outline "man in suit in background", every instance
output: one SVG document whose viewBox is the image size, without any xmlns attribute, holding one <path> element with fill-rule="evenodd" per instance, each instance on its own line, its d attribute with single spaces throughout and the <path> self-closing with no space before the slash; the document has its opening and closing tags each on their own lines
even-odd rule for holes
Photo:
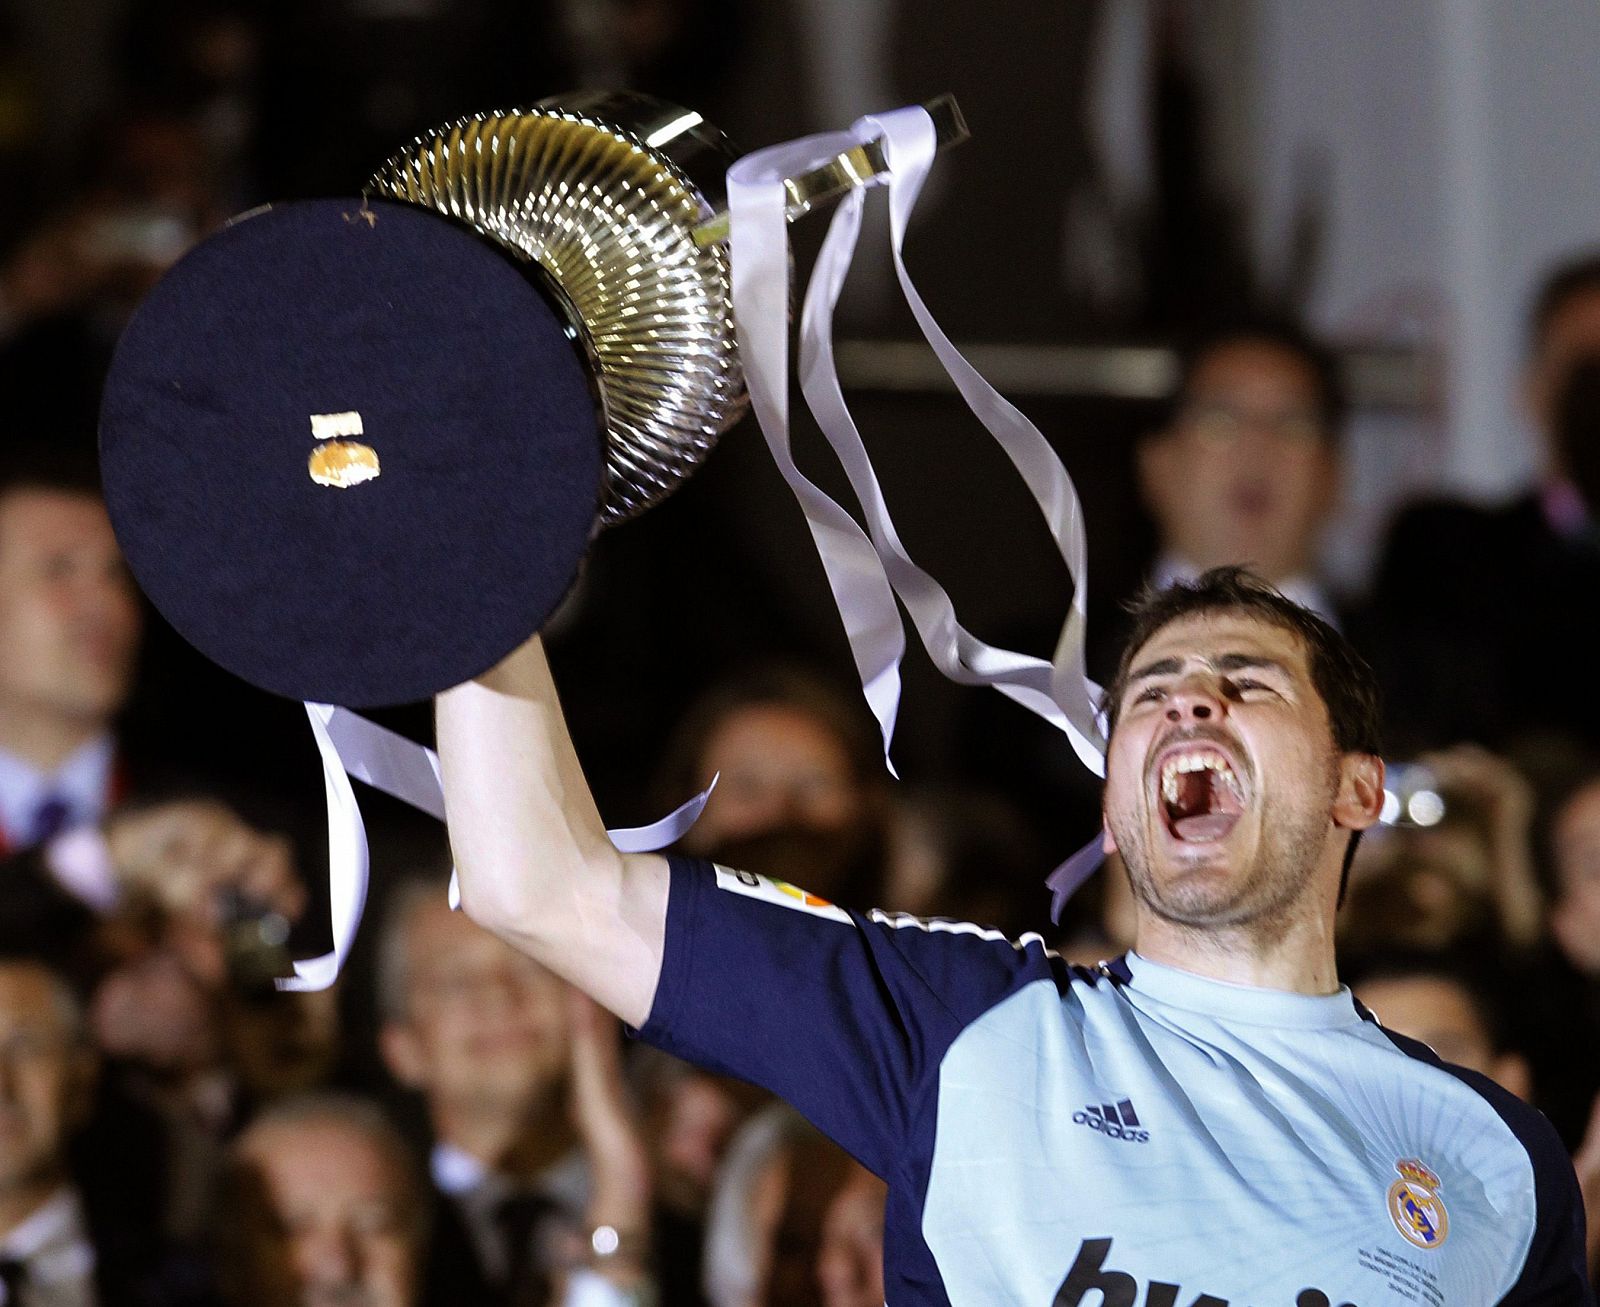
<svg viewBox="0 0 1600 1307">
<path fill-rule="evenodd" d="M 121 1231 L 104 1227 L 87 1188 L 97 1177 L 72 1165 L 68 1145 L 89 1114 L 98 1066 L 82 1011 L 70 986 L 48 963 L 24 954 L 0 954 L 0 1303 L 13 1307 L 182 1307 L 207 1301 L 200 1266 L 155 1238 L 133 1242 Z"/>
<path fill-rule="evenodd" d="M 433 1273 L 448 1263 L 482 1276 L 500 1302 L 516 1307 L 558 1301 L 624 1307 L 646 1299 L 650 1277 L 650 1165 L 624 1092 L 616 1026 L 562 980 L 449 907 L 443 879 L 420 878 L 398 891 L 388 911 L 379 960 L 381 1051 L 397 1082 L 421 1094 L 434 1138 L 428 1167 L 438 1201 Z"/>
<path fill-rule="evenodd" d="M 86 1307 L 101 1300 L 95 1286 L 96 1256 L 81 1199 L 68 1174 L 67 1142 L 73 1126 L 86 1114 L 95 1064 L 76 1001 L 63 981 L 41 962 L 8 957 L 0 961 L 0 1173 L 0 1301 L 9 1304 L 36 1302 Z"/>
<path fill-rule="evenodd" d="M 1339 450 L 1346 405 L 1334 356 L 1307 333 L 1289 324 L 1264 320 L 1227 325 L 1203 336 L 1181 351 L 1179 381 L 1169 401 L 1168 417 L 1140 443 L 1138 461 L 1141 495 L 1157 527 L 1159 551 L 1148 580 L 1157 588 L 1192 579 L 1212 567 L 1245 566 L 1290 598 L 1330 620 L 1336 620 L 1334 603 L 1318 573 L 1319 538 L 1336 498 L 1340 471 Z"/>
<path fill-rule="evenodd" d="M 1596 600 L 1600 597 L 1600 491 L 1590 468 L 1600 457 L 1596 380 L 1600 375 L 1600 251 L 1553 269 L 1535 294 L 1529 316 L 1529 349 L 1523 385 L 1523 402 L 1542 446 L 1543 479 L 1503 506 L 1485 507 L 1448 498 L 1414 504 L 1398 517 L 1388 538 L 1374 585 L 1370 652 L 1385 689 L 1392 737 L 1402 752 L 1467 739 L 1512 752 L 1561 736 L 1589 749 L 1600 747 L 1600 702 L 1571 692 L 1564 678 L 1530 673 L 1554 651 L 1588 647 Z"/>
<path fill-rule="evenodd" d="M 420 1303 L 428 1224 L 424 1190 L 403 1140 L 374 1104 L 340 1094 L 310 1094 L 282 1101 L 259 1115 L 234 1146 L 227 1203 L 222 1204 L 221 1277 L 228 1307 L 324 1307 L 358 1303 L 373 1307 L 416 1307 Z"/>
<path fill-rule="evenodd" d="M 121 779 L 111 724 L 130 691 L 142 617 L 92 471 L 64 459 L 13 455 L 0 470 L 0 852 L 16 851 L 43 842 L 66 828 L 100 821 L 120 796 Z"/>
</svg>

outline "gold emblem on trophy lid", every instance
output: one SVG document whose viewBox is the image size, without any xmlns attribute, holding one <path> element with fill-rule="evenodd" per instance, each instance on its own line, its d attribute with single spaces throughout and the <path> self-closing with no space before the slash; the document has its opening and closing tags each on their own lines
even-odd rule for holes
<svg viewBox="0 0 1600 1307">
<path fill-rule="evenodd" d="M 381 465 L 376 451 L 370 445 L 348 438 L 365 434 L 360 412 L 347 412 L 309 415 L 313 438 L 320 442 L 308 458 L 308 473 L 316 484 L 338 488 L 349 488 L 377 478 L 381 473 Z"/>
</svg>

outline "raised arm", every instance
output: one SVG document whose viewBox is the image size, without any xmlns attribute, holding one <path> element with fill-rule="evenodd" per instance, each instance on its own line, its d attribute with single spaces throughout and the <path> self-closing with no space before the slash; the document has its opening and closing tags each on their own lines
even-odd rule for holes
<svg viewBox="0 0 1600 1307">
<path fill-rule="evenodd" d="M 621 855 L 607 837 L 566 728 L 542 644 L 536 637 L 484 676 L 437 696 L 437 729 L 451 842 L 460 881 L 463 908 L 472 919 L 556 972 L 631 1025 L 641 1026 L 648 1017 L 662 965 L 668 886 L 667 863 L 657 855 Z"/>
</svg>

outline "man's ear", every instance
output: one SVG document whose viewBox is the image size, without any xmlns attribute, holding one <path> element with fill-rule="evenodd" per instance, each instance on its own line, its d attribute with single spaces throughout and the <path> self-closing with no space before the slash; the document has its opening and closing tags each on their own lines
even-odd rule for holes
<svg viewBox="0 0 1600 1307">
<path fill-rule="evenodd" d="M 1365 830 L 1377 823 L 1383 808 L 1385 770 L 1383 761 L 1377 755 L 1351 752 L 1343 755 L 1340 762 L 1340 780 L 1332 814 L 1335 825 L 1342 829 L 1357 831 Z"/>
<path fill-rule="evenodd" d="M 424 1087 L 425 1073 L 425 1060 L 421 1044 L 413 1030 L 403 1022 L 389 1021 L 380 1026 L 378 1044 L 384 1062 L 392 1076 L 404 1087 L 418 1091 Z"/>
<path fill-rule="evenodd" d="M 1104 854 L 1108 857 L 1115 856 L 1119 851 L 1115 838 L 1111 831 L 1109 824 L 1103 821 L 1101 847 Z"/>
</svg>

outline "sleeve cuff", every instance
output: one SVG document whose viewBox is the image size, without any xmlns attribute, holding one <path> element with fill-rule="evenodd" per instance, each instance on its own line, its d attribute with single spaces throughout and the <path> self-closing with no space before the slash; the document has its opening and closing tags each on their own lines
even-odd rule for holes
<svg viewBox="0 0 1600 1307">
<path fill-rule="evenodd" d="M 636 1290 L 624 1289 L 594 1270 L 580 1267 L 570 1273 L 560 1307 L 643 1307 L 654 1302 L 655 1296 L 648 1287 L 642 1286 Z"/>
</svg>

